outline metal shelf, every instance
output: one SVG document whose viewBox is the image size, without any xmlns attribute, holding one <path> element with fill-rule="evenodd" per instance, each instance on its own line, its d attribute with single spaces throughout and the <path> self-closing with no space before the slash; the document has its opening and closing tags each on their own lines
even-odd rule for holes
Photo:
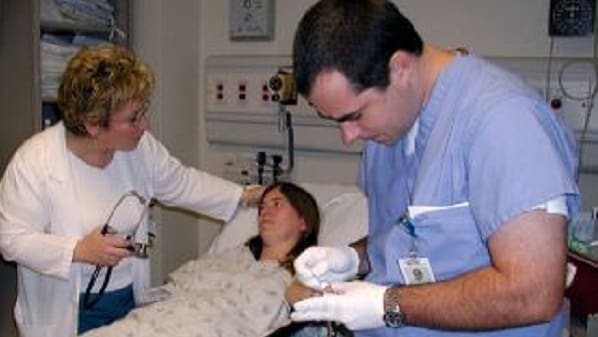
<svg viewBox="0 0 598 337">
<path fill-rule="evenodd" d="M 75 22 L 64 22 L 42 21 L 41 24 L 41 28 L 43 32 L 69 32 L 90 33 L 109 33 L 111 30 L 111 28 L 107 26 L 94 25 L 86 24 Z"/>
</svg>

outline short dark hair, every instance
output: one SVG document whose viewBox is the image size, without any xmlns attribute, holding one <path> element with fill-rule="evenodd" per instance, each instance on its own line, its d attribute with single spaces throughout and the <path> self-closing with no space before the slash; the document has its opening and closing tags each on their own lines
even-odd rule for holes
<svg viewBox="0 0 598 337">
<path fill-rule="evenodd" d="M 419 56 L 423 53 L 423 40 L 410 21 L 390 1 L 382 0 L 322 0 L 309 8 L 302 18 L 295 35 L 293 49 L 293 64 L 298 92 L 304 96 L 309 96 L 315 79 L 321 72 L 335 70 L 346 76 L 357 92 L 373 87 L 385 88 L 389 83 L 389 71 L 388 64 L 394 52 L 401 50 Z"/>
<path fill-rule="evenodd" d="M 287 263 L 286 267 L 292 272 L 292 263 L 293 259 L 300 255 L 306 248 L 317 245 L 317 240 L 321 219 L 319 209 L 315 198 L 303 188 L 295 184 L 288 182 L 278 182 L 270 185 L 265 189 L 260 199 L 259 204 L 261 205 L 266 195 L 271 191 L 277 189 L 283 194 L 290 204 L 304 220 L 306 225 L 306 229 L 302 238 L 297 243 L 288 255 Z M 258 234 L 248 240 L 246 244 L 250 249 L 256 259 L 259 259 L 263 248 L 263 240 Z"/>
</svg>

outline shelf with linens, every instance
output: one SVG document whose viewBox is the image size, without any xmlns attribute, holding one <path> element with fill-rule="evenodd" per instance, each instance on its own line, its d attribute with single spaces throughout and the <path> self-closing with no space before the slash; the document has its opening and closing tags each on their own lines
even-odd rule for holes
<svg viewBox="0 0 598 337">
<path fill-rule="evenodd" d="M 69 59 L 82 47 L 104 43 L 129 44 L 128 34 L 129 10 L 128 0 L 90 0 L 86 1 L 72 0 L 40 0 L 39 7 L 39 51 L 40 67 L 39 86 L 41 101 L 41 129 L 52 125 L 60 119 L 60 113 L 57 103 L 57 92 L 61 75 L 64 70 Z"/>
<path fill-rule="evenodd" d="M 0 0 L 0 73 L 2 77 L 0 88 L 0 115 L 3 119 L 0 123 L 0 175 L 17 148 L 34 133 L 55 122 L 59 116 L 56 101 L 56 94 L 46 87 L 50 93 L 42 92 L 43 81 L 48 82 L 48 73 L 42 67 L 42 63 L 49 61 L 42 49 L 42 41 L 50 40 L 54 42 L 67 45 L 73 41 L 75 36 L 80 35 L 106 39 L 119 44 L 130 45 L 128 34 L 129 28 L 130 0 L 125 0 Z M 17 285 L 16 265 L 0 259 L 0 336 L 9 337 L 18 335 L 12 317 Z M 80 6 L 99 6 L 109 11 L 113 8 L 112 17 L 102 23 L 93 22 L 88 16 L 84 21 L 77 14 L 86 12 L 89 8 Z M 65 66 L 56 63 L 53 77 L 59 79 L 60 68 Z M 53 118 L 44 121 L 44 115 Z"/>
</svg>

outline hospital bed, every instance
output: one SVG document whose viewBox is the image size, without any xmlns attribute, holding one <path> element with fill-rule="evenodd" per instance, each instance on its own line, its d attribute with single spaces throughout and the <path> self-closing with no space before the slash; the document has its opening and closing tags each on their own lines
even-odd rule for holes
<svg viewBox="0 0 598 337">
<path fill-rule="evenodd" d="M 231 252 L 231 248 L 241 245 L 249 238 L 257 234 L 257 210 L 253 208 L 240 208 L 230 222 L 224 224 L 222 230 L 213 240 L 206 255 L 209 258 L 189 261 L 169 275 L 174 282 L 195 282 L 200 291 L 181 296 L 179 292 L 171 298 L 136 309 L 124 318 L 110 326 L 99 328 L 88 332 L 82 337 L 143 336 L 151 337 L 184 336 L 196 336 L 213 337 L 218 336 L 263 337 L 275 332 L 277 328 L 288 324 L 288 306 L 281 304 L 281 295 L 284 291 L 280 288 L 272 306 L 266 298 L 274 292 L 276 277 L 265 276 L 257 282 L 253 279 L 232 279 L 219 279 L 215 276 L 203 277 L 198 282 L 198 272 L 190 272 L 196 263 L 203 263 L 218 254 L 217 264 L 221 263 L 222 267 L 217 267 L 214 275 L 218 275 L 218 268 L 228 269 L 233 268 L 235 264 L 220 260 L 221 256 Z M 322 216 L 318 241 L 320 245 L 345 245 L 364 237 L 367 232 L 367 206 L 365 197 L 356 186 L 305 183 L 300 185 L 310 192 L 317 200 Z M 234 291 L 226 291 L 217 296 L 212 293 L 207 301 L 195 296 L 203 291 L 210 292 L 210 283 L 220 283 L 231 282 L 231 289 L 237 289 L 235 283 L 243 287 L 250 283 L 255 284 L 255 290 L 245 290 L 244 294 L 233 294 Z M 157 290 L 173 290 L 172 281 Z M 247 301 L 242 306 L 236 302 L 241 295 Z M 227 318 L 214 320 L 214 316 Z M 227 310 L 235 314 L 228 316 Z M 179 301 L 173 306 L 174 300 Z M 236 315 L 241 317 L 229 317 Z"/>
</svg>

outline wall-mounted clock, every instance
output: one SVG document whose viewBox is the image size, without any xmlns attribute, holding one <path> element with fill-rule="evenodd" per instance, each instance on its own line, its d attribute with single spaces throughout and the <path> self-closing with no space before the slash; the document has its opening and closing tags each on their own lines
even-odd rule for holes
<svg viewBox="0 0 598 337">
<path fill-rule="evenodd" d="M 582 36 L 591 35 L 594 31 L 594 23 L 596 7 L 596 0 L 550 0 L 549 27 L 549 36 Z"/>
<path fill-rule="evenodd" d="M 231 40 L 272 40 L 274 36 L 274 0 L 230 0 L 229 5 L 229 36 Z"/>
</svg>

